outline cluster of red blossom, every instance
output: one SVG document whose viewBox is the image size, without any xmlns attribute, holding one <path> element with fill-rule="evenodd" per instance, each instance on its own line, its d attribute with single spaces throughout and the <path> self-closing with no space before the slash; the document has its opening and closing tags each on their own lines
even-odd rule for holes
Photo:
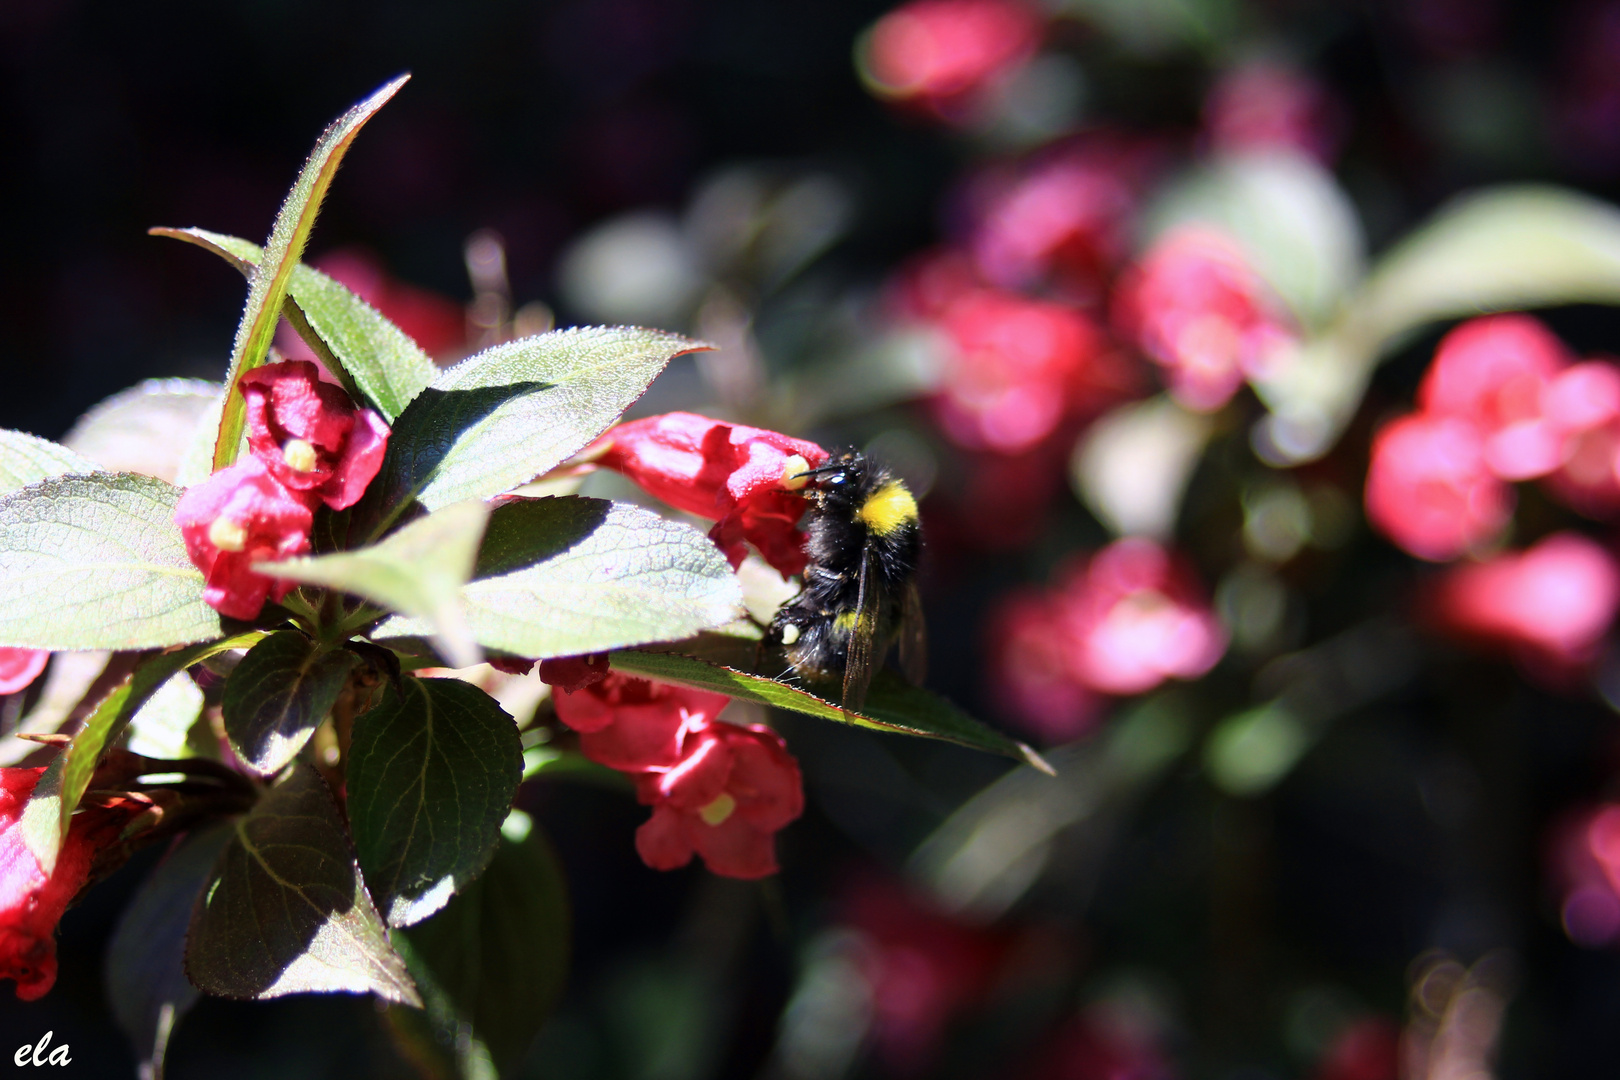
<svg viewBox="0 0 1620 1080">
<path fill-rule="evenodd" d="M 1561 341 L 1531 316 L 1503 315 L 1471 320 L 1444 337 L 1418 391 L 1418 411 L 1383 426 L 1373 441 L 1365 494 L 1369 521 L 1405 551 L 1436 562 L 1477 554 L 1483 559 L 1448 570 L 1436 587 L 1430 614 L 1449 631 L 1513 647 L 1532 672 L 1547 677 L 1566 675 L 1590 662 L 1620 606 L 1620 561 L 1603 545 L 1573 530 L 1549 536 L 1523 552 L 1491 554 L 1511 523 L 1515 499 L 1512 482 L 1536 480 L 1547 494 L 1589 517 L 1606 518 L 1620 514 L 1620 366 L 1598 359 L 1576 362 Z"/>
<path fill-rule="evenodd" d="M 246 374 L 237 382 L 245 399 L 249 455 L 185 491 L 174 515 L 192 561 L 206 576 L 204 599 L 223 614 L 238 619 L 255 619 L 267 598 L 281 599 L 294 583 L 254 572 L 253 563 L 280 560 L 309 552 L 314 510 L 321 502 L 338 511 L 357 503 L 381 465 L 390 429 L 372 410 L 357 408 L 340 387 L 320 380 L 318 365 L 304 360 L 268 364 Z"/>
</svg>

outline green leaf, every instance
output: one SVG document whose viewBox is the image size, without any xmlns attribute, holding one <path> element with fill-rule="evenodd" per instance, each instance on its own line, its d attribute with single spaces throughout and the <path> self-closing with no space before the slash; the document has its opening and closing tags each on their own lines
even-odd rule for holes
<svg viewBox="0 0 1620 1080">
<path fill-rule="evenodd" d="M 420 1006 L 421 1000 L 370 899 L 354 861 L 342 817 L 320 775 L 308 765 L 297 763 L 234 828 L 234 834 L 217 863 L 190 921 L 185 962 L 187 976 L 203 992 L 237 999 L 263 999 L 304 992 L 373 992 L 387 1000 Z"/>
<path fill-rule="evenodd" d="M 204 694 L 186 671 L 179 671 L 167 679 L 136 712 L 129 722 L 127 749 L 134 753 L 153 758 L 176 760 L 195 756 L 188 742 L 188 735 L 201 713 L 205 702 Z"/>
<path fill-rule="evenodd" d="M 222 708 L 225 731 L 237 756 L 263 776 L 277 773 L 290 762 L 329 713 L 360 657 L 346 650 L 326 650 L 296 630 L 282 630 L 265 637 L 246 654 L 230 674 L 223 693 Z"/>
<path fill-rule="evenodd" d="M 255 273 L 233 347 L 226 387 L 234 389 L 243 375 L 264 363 L 282 309 L 292 271 L 298 264 L 322 202 L 343 157 L 362 126 L 404 85 L 410 75 L 403 75 L 391 81 L 338 118 L 322 134 L 279 212 L 264 252 L 261 270 Z M 213 460 L 214 472 L 233 463 L 244 426 L 244 408 L 238 395 L 230 395 L 223 412 Z"/>
<path fill-rule="evenodd" d="M 161 1079 L 168 1042 L 173 1029 L 199 996 L 184 974 L 183 961 L 187 929 L 193 906 L 233 830 L 227 823 L 191 833 L 151 871 L 123 912 L 107 950 L 105 974 L 107 998 L 118 1023 L 134 1045 L 143 1077 Z"/>
<path fill-rule="evenodd" d="M 171 378 L 147 380 L 102 401 L 81 417 L 63 440 L 64 445 L 95 462 L 100 469 L 113 472 L 137 472 L 175 483 L 189 443 L 181 434 L 195 431 L 206 416 L 215 409 L 223 389 L 220 384 L 196 379 Z M 211 426 L 217 428 L 217 413 Z M 213 448 L 210 430 L 209 451 Z"/>
<path fill-rule="evenodd" d="M 375 486 L 385 510 L 383 528 L 414 498 L 430 510 L 469 498 L 486 499 L 508 491 L 548 471 L 591 443 L 632 404 L 673 357 L 709 346 L 667 332 L 628 327 L 565 329 L 500 345 L 473 356 L 450 368 L 408 405 L 393 428 L 384 465 Z"/>
<path fill-rule="evenodd" d="M 173 482 L 181 488 L 189 487 L 208 478 L 213 470 L 213 451 L 224 406 L 224 385 L 216 385 L 215 397 L 205 407 L 199 418 L 189 430 L 180 454 Z M 246 436 L 245 430 L 240 441 L 245 446 Z"/>
<path fill-rule="evenodd" d="M 334 554 L 254 565 L 263 574 L 339 589 L 431 625 L 445 653 L 456 667 L 470 666 L 482 660 L 463 614 L 458 589 L 471 578 L 491 509 L 480 500 L 466 500 L 413 521 L 372 546 Z"/>
<path fill-rule="evenodd" d="M 1587 196 L 1557 187 L 1524 185 L 1497 188 L 1466 196 L 1448 205 L 1379 260 L 1339 319 L 1320 336 L 1308 342 L 1299 358 L 1256 386 L 1273 413 L 1265 429 L 1281 460 L 1303 460 L 1325 453 L 1356 411 L 1376 363 L 1413 331 L 1430 322 L 1499 311 L 1575 303 L 1620 304 L 1620 209 Z"/>
<path fill-rule="evenodd" d="M 115 743 L 137 711 L 173 676 L 199 661 L 231 649 L 249 646 L 264 636 L 262 632 L 253 631 L 231 638 L 195 645 L 173 652 L 151 656 L 137 666 L 131 676 L 111 692 L 86 719 L 69 746 L 56 757 L 39 780 L 20 820 L 25 842 L 44 868 L 53 869 L 62 838 L 66 836 L 72 814 L 86 790 L 104 750 Z"/>
<path fill-rule="evenodd" d="M 391 423 L 413 397 L 434 380 L 439 370 L 430 357 L 401 329 L 341 283 L 300 262 L 291 272 L 283 314 L 333 372 L 354 381 L 350 391 L 357 390 Z M 218 254 L 251 279 L 264 252 L 250 241 L 197 228 L 154 228 L 149 233 L 182 240 Z"/>
<path fill-rule="evenodd" d="M 1051 767 L 1031 748 L 984 725 L 944 699 L 912 685 L 890 670 L 880 671 L 873 680 L 861 710 L 845 710 L 836 703 L 799 688 L 749 672 L 738 665 L 746 662 L 741 654 L 752 653 L 754 642 L 711 635 L 694 642 L 680 643 L 683 648 L 706 650 L 714 658 L 706 659 L 681 653 L 635 650 L 610 653 L 612 670 L 659 681 L 692 687 L 826 719 L 879 730 L 930 737 L 1021 760 L 1049 773 Z"/>
<path fill-rule="evenodd" d="M 100 466 L 62 445 L 21 432 L 0 429 L 0 494 L 11 492 L 44 479 L 72 474 L 86 474 L 100 471 Z"/>
<path fill-rule="evenodd" d="M 487 871 L 437 915 L 404 934 L 407 957 L 428 1005 L 426 1018 L 441 1044 L 456 1047 L 463 1075 L 475 1075 L 465 1059 L 476 1058 L 481 1047 L 499 1076 L 516 1067 L 562 992 L 567 974 L 571 922 L 565 883 L 552 848 L 539 831 L 531 828 L 523 839 L 502 838 Z"/>
<path fill-rule="evenodd" d="M 521 742 L 512 718 L 489 696 L 471 684 L 456 679 L 406 679 L 404 698 L 390 688 L 380 704 L 355 720 L 348 767 L 348 809 L 361 866 L 391 926 L 411 925 L 436 911 L 480 873 L 487 864 L 520 781 L 522 769 Z"/>
<path fill-rule="evenodd" d="M 741 591 L 726 561 L 710 541 L 695 529 L 634 506 L 578 497 L 504 502 L 491 516 L 472 581 L 461 590 L 463 610 L 473 635 L 483 646 L 527 657 L 573 655 L 656 641 L 679 639 L 732 621 L 741 611 Z M 420 620 L 393 617 L 372 634 L 378 639 L 423 636 L 430 628 Z"/>
<path fill-rule="evenodd" d="M 125 650 L 188 643 L 220 635 L 220 616 L 203 601 L 203 576 L 191 563 L 173 517 L 181 491 L 163 481 L 131 473 L 48 479 L 0 498 L 0 644 L 58 650 L 104 649 Z"/>
</svg>

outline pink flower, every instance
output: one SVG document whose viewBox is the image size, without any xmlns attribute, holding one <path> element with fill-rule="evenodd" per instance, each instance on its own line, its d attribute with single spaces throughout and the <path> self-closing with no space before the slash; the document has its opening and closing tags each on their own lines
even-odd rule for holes
<svg viewBox="0 0 1620 1080">
<path fill-rule="evenodd" d="M 15 979 L 17 998 L 26 1001 L 38 1000 L 52 988 L 57 974 L 54 933 L 63 912 L 88 879 L 97 852 L 117 842 L 131 814 L 126 808 L 87 807 L 75 814 L 52 871 L 47 875 L 25 840 L 21 824 L 22 812 L 44 768 L 0 768 L 0 978 Z"/>
<path fill-rule="evenodd" d="M 991 697 L 1015 723 L 1048 744 L 1064 743 L 1080 737 L 1097 724 L 1105 699 L 1073 678 L 1068 660 L 1069 643 L 1060 629 L 1058 600 L 1046 593 L 1028 590 L 1008 596 L 999 603 L 988 623 Z"/>
<path fill-rule="evenodd" d="M 288 491 L 255 455 L 184 491 L 174 518 L 181 531 L 191 560 L 206 576 L 204 600 L 226 616 L 246 620 L 256 618 L 268 596 L 279 601 L 295 584 L 252 571 L 254 562 L 277 561 L 309 552 L 313 511 L 300 494 Z"/>
<path fill-rule="evenodd" d="M 1016 454 L 1042 441 L 1071 416 L 1094 410 L 1131 383 L 1102 333 L 1084 314 L 1068 306 L 984 288 L 961 296 L 943 315 L 942 326 L 956 346 L 945 368 L 943 390 L 935 402 L 935 412 L 945 433 L 962 447 Z"/>
<path fill-rule="evenodd" d="M 1547 849 L 1552 883 L 1560 894 L 1562 923 L 1568 938 L 1579 945 L 1593 949 L 1620 941 L 1620 804 L 1608 803 L 1575 811 L 1553 827 Z"/>
<path fill-rule="evenodd" d="M 750 880 L 777 872 L 774 835 L 803 812 L 802 778 L 797 764 L 779 735 L 763 725 L 743 727 L 726 723 L 713 723 L 692 731 L 684 741 L 681 762 L 666 771 L 642 773 L 638 778 L 638 798 L 653 808 L 653 816 L 638 829 L 635 845 L 645 864 L 655 869 L 670 870 L 686 865 L 696 852 L 713 873 Z"/>
<path fill-rule="evenodd" d="M 567 689 L 565 684 L 558 686 L 565 691 L 553 697 L 559 720 L 580 734 L 581 751 L 587 758 L 617 770 L 633 772 L 651 769 L 667 769 L 679 764 L 688 752 L 687 737 L 711 723 L 729 702 L 729 697 L 609 672 L 604 678 L 585 682 L 577 689 Z M 542 678 L 552 681 L 548 676 L 560 673 L 543 671 Z"/>
<path fill-rule="evenodd" d="M 1184 406 L 1200 411 L 1213 411 L 1226 403 L 1247 378 L 1263 374 L 1295 336 L 1270 294 L 1235 244 L 1223 235 L 1202 227 L 1183 227 L 1164 236 L 1121 278 L 1114 297 L 1114 319 L 1121 332 L 1166 370 L 1170 391 Z"/>
<path fill-rule="evenodd" d="M 1103 693 L 1121 695 L 1139 694 L 1170 678 L 1193 679 L 1203 675 L 1223 656 L 1227 642 L 1225 631 L 1208 606 L 1191 571 L 1154 542 L 1141 538 L 1124 538 L 1097 552 L 1083 568 L 1072 572 L 1059 586 L 1059 624 L 1068 644 L 1067 661 L 1071 675 L 1079 684 Z"/>
<path fill-rule="evenodd" d="M 0 695 L 7 695 L 19 692 L 31 684 L 45 668 L 50 656 L 50 651 L 13 647 L 0 647 Z"/>
<path fill-rule="evenodd" d="M 1370 523 L 1408 553 L 1434 561 L 1449 561 L 1494 539 L 1508 523 L 1513 503 L 1511 490 L 1489 470 L 1485 455 L 1485 438 L 1476 424 L 1455 417 L 1415 414 L 1393 421 L 1378 432 L 1373 441 L 1365 494 L 1366 510 Z"/>
<path fill-rule="evenodd" d="M 751 542 L 763 558 L 787 578 L 805 568 L 804 534 L 796 527 L 806 508 L 799 474 L 827 461 L 828 452 L 816 444 L 767 430 L 737 425 L 688 413 L 670 413 L 625 423 L 610 431 L 593 449 L 600 465 L 620 471 L 645 490 L 678 509 L 717 521 L 709 534 L 735 567 L 740 565 Z"/>
<path fill-rule="evenodd" d="M 1452 568 L 1438 587 L 1434 615 L 1443 626 L 1457 633 L 1521 649 L 1566 667 L 1590 662 L 1620 607 L 1620 561 L 1597 543 L 1575 532 L 1552 535 L 1524 552 L 1499 556 L 1486 562 Z"/>
<path fill-rule="evenodd" d="M 1340 134 L 1336 107 L 1322 86 L 1301 70 L 1272 61 L 1244 65 L 1224 74 L 1212 88 L 1204 104 L 1204 119 L 1210 144 L 1218 151 L 1294 150 L 1329 165 L 1335 155 Z"/>
<path fill-rule="evenodd" d="M 1542 396 L 1546 422 L 1560 431 L 1561 441 L 1558 468 L 1543 478 L 1543 485 L 1556 497 L 1579 512 L 1592 517 L 1608 517 L 1620 511 L 1620 369 L 1608 361 L 1593 360 L 1572 365 L 1550 383 Z"/>
<path fill-rule="evenodd" d="M 1564 431 L 1544 411 L 1544 397 L 1571 358 L 1561 342 L 1531 316 L 1513 314 L 1474 319 L 1457 327 L 1442 340 L 1417 394 L 1419 408 L 1428 414 L 1468 420 L 1479 427 L 1485 440 L 1483 450 L 1487 466 L 1505 480 L 1521 480 L 1547 474 L 1560 464 Z"/>
<path fill-rule="evenodd" d="M 863 73 L 873 90 L 891 100 L 911 104 L 949 119 L 973 96 L 1031 58 L 1039 42 L 1041 20 L 1033 8 L 1011 0 L 912 0 L 884 16 L 872 28 L 863 50 Z"/>
<path fill-rule="evenodd" d="M 282 485 L 294 492 L 306 492 L 338 511 L 357 502 L 381 466 L 389 431 L 383 419 L 369 409 L 357 409 L 341 387 L 320 381 L 317 365 L 303 360 L 265 365 L 243 376 L 239 384 L 246 401 L 246 421 L 250 450 Z"/>
</svg>

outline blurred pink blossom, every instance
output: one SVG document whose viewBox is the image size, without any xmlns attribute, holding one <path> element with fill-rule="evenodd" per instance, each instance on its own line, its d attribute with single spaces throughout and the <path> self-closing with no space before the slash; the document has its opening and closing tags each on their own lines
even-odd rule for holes
<svg viewBox="0 0 1620 1080">
<path fill-rule="evenodd" d="M 946 119 L 955 118 L 969 99 L 1028 60 L 1038 46 L 1043 21 L 1034 7 L 1014 0 L 913 0 L 884 15 L 870 30 L 863 53 L 864 74 L 873 90 L 886 98 L 919 108 Z"/>
<path fill-rule="evenodd" d="M 16 693 L 30 685 L 44 669 L 50 657 L 50 651 L 12 647 L 0 647 L 0 695 Z"/>
<path fill-rule="evenodd" d="M 1204 120 L 1210 145 L 1217 151 L 1293 150 L 1330 165 L 1335 157 L 1340 139 L 1338 108 L 1323 86 L 1303 71 L 1282 63 L 1263 61 L 1243 65 L 1224 74 L 1211 89 L 1204 103 Z"/>
<path fill-rule="evenodd" d="M 1381 1016 L 1366 1016 L 1348 1023 L 1329 1043 L 1310 1080 L 1397 1080 L 1400 1074 L 1401 1028 L 1393 1019 Z"/>
<path fill-rule="evenodd" d="M 1374 436 L 1365 492 L 1366 511 L 1370 523 L 1408 553 L 1433 561 L 1447 561 L 1487 543 L 1499 535 L 1510 519 L 1513 505 L 1512 491 L 1486 466 L 1484 438 L 1476 425 L 1458 418 L 1413 414 L 1389 423 Z"/>
<path fill-rule="evenodd" d="M 1560 896 L 1560 915 L 1566 934 L 1574 943 L 1592 949 L 1620 942 L 1620 804 L 1608 803 L 1573 811 L 1553 827 L 1547 849 L 1551 881 Z"/>
</svg>

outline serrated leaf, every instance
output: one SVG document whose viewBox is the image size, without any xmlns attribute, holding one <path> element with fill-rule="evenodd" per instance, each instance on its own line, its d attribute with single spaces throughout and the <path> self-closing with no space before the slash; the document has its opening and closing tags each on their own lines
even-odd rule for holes
<svg viewBox="0 0 1620 1080">
<path fill-rule="evenodd" d="M 100 471 L 96 463 L 59 444 L 22 432 L 0 429 L 0 494 L 14 491 L 44 479 L 72 474 L 86 474 Z"/>
<path fill-rule="evenodd" d="M 221 703 L 226 733 L 237 756 L 262 775 L 273 775 L 288 764 L 331 710 L 359 656 L 344 650 L 326 650 L 297 630 L 281 630 L 262 639 L 241 659 L 227 680 Z"/>
<path fill-rule="evenodd" d="M 456 1046 L 463 1074 L 469 1073 L 464 1060 L 477 1052 L 461 1051 L 456 1037 L 470 1027 L 470 1041 L 482 1045 L 499 1076 L 516 1067 L 561 994 L 566 979 L 571 921 L 565 883 L 553 849 L 536 828 L 520 841 L 503 838 L 486 872 L 437 915 L 404 934 L 408 961 L 427 1002 L 427 1013 L 398 1018 L 428 1023 L 442 1045 Z"/>
<path fill-rule="evenodd" d="M 474 637 L 483 646 L 527 657 L 575 655 L 654 641 L 675 640 L 727 623 L 739 615 L 743 596 L 726 560 L 701 532 L 638 507 L 577 496 L 504 502 L 492 514 L 472 581 L 461 590 L 462 610 Z M 371 635 L 377 639 L 424 636 L 431 628 L 419 619 L 391 618 Z"/>
<path fill-rule="evenodd" d="M 471 578 L 491 509 L 480 500 L 456 503 L 407 524 L 374 545 L 341 553 L 255 565 L 255 569 L 268 575 L 339 589 L 430 625 L 450 661 L 457 667 L 469 666 L 482 660 L 461 609 L 458 589 Z"/>
<path fill-rule="evenodd" d="M 175 483 L 189 444 L 182 433 L 192 432 L 216 405 L 223 389 L 220 384 L 196 379 L 149 379 L 102 401 L 81 417 L 63 440 L 64 445 L 96 463 L 98 468 L 114 472 L 136 472 Z"/>
<path fill-rule="evenodd" d="M 291 272 L 283 314 L 336 375 L 352 379 L 354 387 L 392 423 L 412 398 L 435 379 L 439 370 L 430 357 L 401 329 L 341 283 L 300 262 Z M 182 240 L 219 254 L 250 279 L 263 256 L 262 248 L 250 241 L 198 228 L 155 228 L 148 233 Z"/>
<path fill-rule="evenodd" d="M 366 891 L 348 841 L 342 816 L 320 775 L 308 765 L 297 763 L 234 828 L 234 833 L 215 866 L 190 920 L 185 965 L 188 978 L 204 992 L 237 999 L 263 999 L 304 992 L 372 992 L 387 1000 L 420 1006 L 421 1000 Z"/>
<path fill-rule="evenodd" d="M 207 404 L 196 422 L 185 437 L 173 482 L 179 487 L 185 488 L 206 480 L 213 472 L 213 451 L 224 406 L 224 387 L 220 385 L 213 400 Z M 246 438 L 245 431 L 241 440 L 245 446 Z"/>
<path fill-rule="evenodd" d="M 0 644 L 56 650 L 103 649 L 127 650 L 187 643 L 220 636 L 220 615 L 203 601 L 203 576 L 191 563 L 173 517 L 181 491 L 161 480 L 132 474 L 102 474 L 48 479 L 0 498 Z"/>
<path fill-rule="evenodd" d="M 281 314 L 292 270 L 298 264 L 322 202 L 340 162 L 362 127 L 409 79 L 408 73 L 391 81 L 336 119 L 322 134 L 277 215 L 259 270 L 253 278 L 233 347 L 226 387 L 234 389 L 242 375 L 263 364 Z M 235 459 L 244 425 L 244 409 L 239 396 L 227 396 L 213 458 L 213 471 L 229 466 Z"/>
<path fill-rule="evenodd" d="M 385 510 L 384 526 L 414 498 L 430 510 L 469 498 L 486 499 L 508 491 L 543 474 L 592 442 L 632 404 L 673 357 L 709 346 L 667 332 L 629 327 L 566 329 L 506 343 L 470 357 L 444 372 L 405 409 L 392 429 L 384 466 L 374 486 Z"/>
<path fill-rule="evenodd" d="M 391 688 L 379 705 L 356 719 L 347 770 L 348 810 L 362 869 L 390 925 L 409 926 L 438 910 L 480 873 L 487 864 L 522 775 L 522 744 L 513 721 L 487 693 L 456 679 L 406 679 L 403 698 Z"/>
<path fill-rule="evenodd" d="M 262 632 L 253 631 L 237 636 L 149 657 L 136 666 L 131 676 L 112 691 L 86 719 L 68 747 L 55 757 L 37 783 L 22 816 L 21 825 L 26 843 L 44 868 L 53 869 L 62 838 L 66 835 L 72 815 L 85 791 L 104 751 L 118 740 L 135 714 L 168 679 L 193 664 L 224 651 L 249 646 L 264 636 Z"/>
<path fill-rule="evenodd" d="M 1574 191 L 1548 186 L 1518 185 L 1467 195 L 1448 205 L 1379 260 L 1332 327 L 1307 343 L 1298 357 L 1255 386 L 1274 415 L 1268 420 L 1269 439 L 1283 459 L 1302 460 L 1325 453 L 1357 410 L 1374 366 L 1406 336 L 1428 322 L 1491 312 L 1573 303 L 1620 303 L 1620 209 Z"/>
<path fill-rule="evenodd" d="M 1033 749 L 984 725 L 943 698 L 910 684 L 892 671 L 883 670 L 874 677 L 861 710 L 848 710 L 814 693 L 744 670 L 744 655 L 753 651 L 754 642 L 712 636 L 682 645 L 711 652 L 710 659 L 674 652 L 639 650 L 616 651 L 609 655 L 613 671 L 705 690 L 813 716 L 877 730 L 930 737 L 1020 760 L 1049 773 L 1051 769 Z"/>
<path fill-rule="evenodd" d="M 186 671 L 179 671 L 167 679 L 134 714 L 129 723 L 127 749 L 134 753 L 153 758 L 176 760 L 195 756 L 188 743 L 188 734 L 201 713 L 205 702 L 203 692 Z"/>
<path fill-rule="evenodd" d="M 107 950 L 105 974 L 107 998 L 118 1023 L 134 1045 L 143 1076 L 161 1080 L 168 1041 L 174 1027 L 197 999 L 198 992 L 185 977 L 183 962 L 187 930 L 193 906 L 233 830 L 229 824 L 219 824 L 191 834 L 151 871 L 123 912 Z"/>
</svg>

